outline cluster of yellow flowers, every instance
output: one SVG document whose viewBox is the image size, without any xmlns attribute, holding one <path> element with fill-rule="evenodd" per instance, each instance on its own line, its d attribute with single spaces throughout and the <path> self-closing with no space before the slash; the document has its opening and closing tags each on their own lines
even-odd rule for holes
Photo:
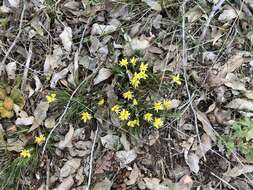
<svg viewBox="0 0 253 190">
<path fill-rule="evenodd" d="M 139 72 L 134 72 L 134 73 L 131 79 L 130 80 L 131 85 L 135 88 L 136 88 L 140 85 L 140 81 L 143 79 L 144 80 L 148 78 L 148 76 L 146 72 L 147 72 L 148 68 L 148 64 L 145 64 L 142 62 L 139 67 Z M 127 59 L 122 59 L 119 63 L 120 66 L 125 67 L 128 69 L 128 67 L 126 67 L 130 64 L 129 63 Z M 136 66 L 137 62 L 137 59 L 134 57 L 130 59 L 130 63 L 132 66 Z"/>
<path fill-rule="evenodd" d="M 40 136 L 36 136 L 34 142 L 39 145 L 42 145 L 45 141 L 46 139 L 44 135 L 42 134 L 38 135 Z M 31 150 L 29 149 L 23 149 L 20 153 L 20 157 L 25 158 L 30 158 L 31 156 Z"/>
</svg>

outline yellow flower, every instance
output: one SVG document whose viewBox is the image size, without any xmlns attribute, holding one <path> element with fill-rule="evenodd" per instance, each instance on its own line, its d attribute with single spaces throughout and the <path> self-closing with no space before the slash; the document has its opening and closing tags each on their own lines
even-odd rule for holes
<svg viewBox="0 0 253 190">
<path fill-rule="evenodd" d="M 142 71 L 137 74 L 140 80 L 141 79 L 145 79 L 143 80 L 147 79 L 148 75 L 143 71 Z"/>
<path fill-rule="evenodd" d="M 127 59 L 123 59 L 118 63 L 122 66 L 126 66 L 125 67 L 128 65 L 128 60 Z"/>
<path fill-rule="evenodd" d="M 102 106 L 103 105 L 105 101 L 103 97 L 102 99 L 99 100 L 97 104 L 100 106 Z"/>
<path fill-rule="evenodd" d="M 153 120 L 152 116 L 153 118 L 153 114 L 149 113 L 146 113 L 144 116 L 144 120 L 149 121 L 147 122 L 151 122 Z"/>
<path fill-rule="evenodd" d="M 142 72 L 146 72 L 148 68 L 148 64 L 141 63 L 139 70 Z"/>
<path fill-rule="evenodd" d="M 43 144 L 45 140 L 45 136 L 42 134 L 40 135 L 35 137 L 35 143 L 37 143 L 39 145 Z"/>
<path fill-rule="evenodd" d="M 138 105 L 138 101 L 135 99 L 133 99 L 133 105 Z"/>
<path fill-rule="evenodd" d="M 134 75 L 130 81 L 132 86 L 135 88 L 137 88 L 138 87 L 140 83 L 140 79 L 138 74 L 136 73 L 134 73 Z"/>
<path fill-rule="evenodd" d="M 155 102 L 153 107 L 158 113 L 159 110 L 163 110 L 163 107 L 161 101 L 156 101 L 158 102 Z"/>
<path fill-rule="evenodd" d="M 81 121 L 82 119 L 85 123 L 90 120 L 91 120 L 92 117 L 91 116 L 88 112 L 83 112 L 82 114 Z"/>
<path fill-rule="evenodd" d="M 123 97 L 128 100 L 129 100 L 133 99 L 134 95 L 133 97 L 133 92 L 131 91 L 126 91 L 128 92 L 123 93 Z"/>
<path fill-rule="evenodd" d="M 139 120 L 137 119 L 133 120 L 128 121 L 127 126 L 132 127 L 139 126 Z"/>
<path fill-rule="evenodd" d="M 51 103 L 55 101 L 56 99 L 56 94 L 53 93 L 53 94 L 46 96 L 48 103 Z"/>
<path fill-rule="evenodd" d="M 123 121 L 126 120 L 128 120 L 130 116 L 130 114 L 127 110 L 123 109 L 120 113 L 119 119 Z"/>
<path fill-rule="evenodd" d="M 154 120 L 153 124 L 155 128 L 160 128 L 163 124 L 163 122 L 161 118 L 154 118 Z"/>
<path fill-rule="evenodd" d="M 169 109 L 172 107 L 172 101 L 167 99 L 166 99 L 164 100 L 163 101 L 163 105 L 164 109 L 168 110 Z"/>
<path fill-rule="evenodd" d="M 114 105 L 111 109 L 111 111 L 117 113 L 117 115 L 120 111 L 120 108 L 122 108 L 118 105 Z"/>
<path fill-rule="evenodd" d="M 179 85 L 183 84 L 182 83 L 181 79 L 179 74 L 172 76 L 172 81 Z"/>
<path fill-rule="evenodd" d="M 26 149 L 23 149 L 20 154 L 21 157 L 26 158 L 30 158 L 31 156 L 30 150 Z"/>
<path fill-rule="evenodd" d="M 134 67 L 136 65 L 137 61 L 135 57 L 132 57 L 130 61 L 130 62 Z"/>
</svg>

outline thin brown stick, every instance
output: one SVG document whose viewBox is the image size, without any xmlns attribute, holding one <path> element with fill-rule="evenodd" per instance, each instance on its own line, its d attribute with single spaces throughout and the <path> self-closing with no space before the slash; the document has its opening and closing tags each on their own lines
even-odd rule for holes
<svg viewBox="0 0 253 190">
<path fill-rule="evenodd" d="M 18 34 L 16 36 L 13 42 L 6 53 L 1 63 L 0 64 L 0 76 L 1 76 L 5 69 L 5 63 L 10 53 L 16 44 L 22 32 L 22 27 L 23 23 L 24 13 L 26 9 L 26 3 L 27 2 L 23 1 L 23 8 L 21 14 L 19 28 Z"/>
<path fill-rule="evenodd" d="M 29 49 L 27 58 L 24 71 L 23 77 L 22 79 L 21 90 L 24 94 L 27 79 L 29 67 L 30 67 L 30 64 L 32 56 L 32 41 L 29 46 Z"/>
</svg>

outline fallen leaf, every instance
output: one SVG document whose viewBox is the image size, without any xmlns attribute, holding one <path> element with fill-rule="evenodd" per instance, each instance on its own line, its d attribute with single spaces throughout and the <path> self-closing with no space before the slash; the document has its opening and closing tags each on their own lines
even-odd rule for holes
<svg viewBox="0 0 253 190">
<path fill-rule="evenodd" d="M 94 24 L 93 24 L 91 32 L 92 35 L 100 35 L 109 34 L 115 32 L 117 29 L 118 28 L 113 25 L 101 25 L 96 23 Z"/>
<path fill-rule="evenodd" d="M 33 79 L 35 80 L 35 87 L 34 91 L 36 92 L 40 92 L 38 91 L 42 88 L 42 84 L 38 76 L 37 75 L 33 75 Z"/>
<path fill-rule="evenodd" d="M 69 68 L 66 68 L 61 71 L 57 73 L 54 73 L 50 83 L 50 88 L 55 88 L 58 81 L 65 78 L 67 75 L 69 71 Z"/>
<path fill-rule="evenodd" d="M 116 152 L 116 156 L 119 161 L 121 164 L 121 166 L 126 167 L 124 166 L 132 162 L 133 161 L 137 158 L 137 155 L 134 149 L 127 151 L 120 151 Z"/>
<path fill-rule="evenodd" d="M 111 70 L 106 68 L 102 68 L 100 69 L 98 74 L 94 80 L 94 85 L 98 84 L 103 81 L 109 78 L 112 74 Z"/>
<path fill-rule="evenodd" d="M 130 144 L 128 140 L 127 141 L 127 137 L 125 133 L 123 132 L 122 132 L 120 140 L 120 143 L 123 145 L 124 149 L 128 151 L 129 149 L 130 151 Z"/>
<path fill-rule="evenodd" d="M 170 188 L 164 185 L 160 184 L 160 182 L 161 180 L 157 178 L 143 178 L 144 182 L 145 182 L 146 188 L 150 189 L 151 190 L 171 190 Z"/>
<path fill-rule="evenodd" d="M 139 169 L 136 164 L 135 162 L 134 165 L 129 177 L 129 179 L 130 180 L 126 181 L 126 185 L 128 186 L 133 185 L 137 182 L 137 180 L 140 175 L 141 174 Z"/>
<path fill-rule="evenodd" d="M 50 117 L 46 118 L 46 119 L 44 123 L 45 127 L 50 129 L 51 127 L 52 129 L 55 125 L 55 118 L 53 117 Z"/>
<path fill-rule="evenodd" d="M 192 23 L 196 21 L 202 17 L 203 13 L 201 9 L 200 10 L 199 6 L 196 6 L 192 8 L 187 12 L 186 13 L 185 15 L 189 22 Z"/>
<path fill-rule="evenodd" d="M 102 174 L 106 171 L 111 171 L 112 169 L 112 163 L 114 160 L 114 152 L 110 151 L 106 152 L 104 156 L 96 162 L 95 173 L 96 174 Z"/>
<path fill-rule="evenodd" d="M 24 137 L 26 136 L 19 136 L 18 140 L 17 138 L 8 138 L 7 141 L 7 150 L 10 151 L 21 152 L 24 148 L 26 144 L 29 141 Z"/>
<path fill-rule="evenodd" d="M 141 0 L 144 2 L 149 6 L 150 6 L 150 8 L 157 11 L 161 11 L 162 9 L 162 8 L 159 2 L 155 0 Z"/>
<path fill-rule="evenodd" d="M 99 182 L 94 185 L 93 190 L 111 190 L 112 183 L 109 179 L 105 178 L 103 181 Z"/>
<path fill-rule="evenodd" d="M 63 140 L 59 142 L 57 147 L 60 149 L 64 149 L 66 147 L 72 147 L 72 138 L 74 134 L 74 127 L 73 129 L 72 125 L 69 126 L 69 130 L 68 132 L 65 136 L 64 140 Z"/>
<path fill-rule="evenodd" d="M 193 185 L 193 181 L 191 177 L 188 175 L 186 175 L 182 177 L 178 183 L 176 183 L 173 189 L 174 190 L 191 190 Z"/>
<path fill-rule="evenodd" d="M 46 55 L 45 64 L 44 62 L 43 70 L 44 74 L 51 76 L 52 72 L 57 68 L 62 65 L 63 65 L 61 59 L 63 55 L 63 52 L 60 46 L 56 45 L 54 47 L 53 54 L 50 54 Z"/>
<path fill-rule="evenodd" d="M 150 45 L 149 41 L 143 37 L 141 38 L 133 38 L 130 43 L 130 48 L 131 46 L 132 50 L 136 51 L 137 50 L 143 50 L 149 47 Z"/>
<path fill-rule="evenodd" d="M 253 100 L 253 90 L 247 90 L 244 92 L 244 96 L 245 96 L 249 99 Z"/>
<path fill-rule="evenodd" d="M 16 125 L 18 126 L 22 126 L 22 125 L 26 126 L 31 125 L 33 124 L 34 118 L 35 117 L 31 116 L 29 117 L 17 118 L 15 122 Z"/>
<path fill-rule="evenodd" d="M 228 73 L 226 76 L 225 80 L 226 80 L 224 84 L 228 87 L 229 87 L 235 90 L 246 91 L 245 84 L 238 79 L 236 75 L 232 73 Z"/>
<path fill-rule="evenodd" d="M 6 73 L 7 71 L 8 78 L 14 80 L 16 77 L 16 71 L 17 67 L 16 66 L 16 62 L 11 62 L 7 64 L 5 68 L 6 68 Z"/>
<path fill-rule="evenodd" d="M 47 115 L 47 112 L 49 108 L 49 103 L 47 102 L 41 101 L 36 107 L 36 109 L 34 111 L 34 120 L 32 125 L 30 129 L 29 128 L 29 132 L 30 132 L 37 128 L 42 124 L 45 119 Z"/>
<path fill-rule="evenodd" d="M 231 20 L 235 18 L 237 18 L 238 15 L 237 12 L 234 7 L 230 6 L 226 6 L 222 13 L 219 15 L 218 20 L 224 22 L 230 21 Z"/>
<path fill-rule="evenodd" d="M 63 31 L 60 35 L 61 36 L 59 36 L 61 40 L 65 50 L 69 52 L 71 51 L 71 47 L 73 42 L 72 41 L 72 29 L 70 27 L 64 26 L 64 30 Z"/>
<path fill-rule="evenodd" d="M 238 165 L 240 166 L 236 166 L 232 169 L 227 171 L 228 172 L 223 173 L 223 175 L 228 176 L 234 178 L 235 178 L 243 174 L 249 173 L 253 172 L 253 166 L 251 165 Z"/>
<path fill-rule="evenodd" d="M 57 190 L 70 190 L 71 188 L 74 184 L 74 180 L 72 176 L 68 176 L 70 177 L 65 178 L 62 182 L 57 188 Z"/>
<path fill-rule="evenodd" d="M 208 135 L 204 133 L 201 137 L 201 144 L 199 144 L 196 151 L 196 155 L 200 158 L 202 158 L 202 156 L 206 154 L 212 147 L 212 143 L 211 139 Z"/>
<path fill-rule="evenodd" d="M 226 108 L 230 108 L 238 110 L 253 111 L 253 101 L 251 100 L 243 99 L 239 98 L 235 98 L 237 99 L 234 99 L 225 106 Z"/>
<path fill-rule="evenodd" d="M 69 160 L 68 160 L 61 169 L 60 172 L 60 177 L 63 178 L 67 177 L 76 172 L 76 170 L 80 167 L 81 161 L 81 159 L 74 158 Z"/>
<path fill-rule="evenodd" d="M 191 171 L 192 171 L 196 174 L 198 173 L 200 168 L 199 165 L 199 158 L 200 160 L 199 156 L 193 153 L 189 153 L 191 154 L 188 154 L 186 158 L 185 159 L 185 160 Z"/>
<path fill-rule="evenodd" d="M 197 112 L 197 116 L 198 120 L 202 123 L 202 126 L 207 135 L 210 136 L 211 140 L 212 139 L 215 143 L 217 139 L 215 133 L 215 132 L 212 126 L 205 113 L 198 111 Z"/>
<path fill-rule="evenodd" d="M 107 135 L 103 137 L 101 137 L 101 142 L 104 147 L 111 150 L 117 150 L 120 144 L 120 138 L 118 136 L 110 134 Z"/>
<path fill-rule="evenodd" d="M 76 182 L 77 180 L 77 185 L 81 185 L 84 181 L 84 176 L 83 171 L 84 169 L 82 165 L 78 170 L 76 175 L 75 176 Z"/>
<path fill-rule="evenodd" d="M 223 66 L 219 67 L 220 69 L 220 70 L 217 75 L 215 75 L 211 73 L 209 74 L 208 81 L 210 85 L 210 86 L 214 87 L 215 86 L 219 86 L 223 85 L 226 81 L 225 78 L 228 73 L 232 73 L 233 72 L 241 66 L 245 61 L 243 57 L 239 53 L 237 54 L 236 54 L 229 59 L 228 60 Z"/>
</svg>

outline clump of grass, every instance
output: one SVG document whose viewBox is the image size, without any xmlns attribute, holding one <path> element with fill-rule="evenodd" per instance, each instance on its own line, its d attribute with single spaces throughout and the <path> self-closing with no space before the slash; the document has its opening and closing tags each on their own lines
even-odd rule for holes
<svg viewBox="0 0 253 190">
<path fill-rule="evenodd" d="M 238 121 L 234 123 L 234 124 L 229 127 L 231 127 L 231 131 L 229 135 L 225 135 L 221 137 L 220 142 L 221 143 L 225 145 L 227 149 L 227 155 L 229 156 L 234 152 L 239 152 L 243 154 L 247 160 L 253 160 L 253 148 L 251 140 L 252 140 L 253 136 L 253 123 L 250 119 L 249 117 L 243 117 Z"/>
<path fill-rule="evenodd" d="M 28 149 L 24 149 L 14 160 L 10 157 L 6 163 L 5 161 L 3 168 L 1 168 L 0 175 L 0 189 L 15 189 L 22 175 L 23 176 L 34 172 L 38 166 L 39 160 L 39 152 L 37 148 L 29 147 Z M 25 152 L 23 151 L 29 151 L 25 153 L 31 153 L 29 154 L 25 154 L 27 155 L 21 154 Z"/>
</svg>

